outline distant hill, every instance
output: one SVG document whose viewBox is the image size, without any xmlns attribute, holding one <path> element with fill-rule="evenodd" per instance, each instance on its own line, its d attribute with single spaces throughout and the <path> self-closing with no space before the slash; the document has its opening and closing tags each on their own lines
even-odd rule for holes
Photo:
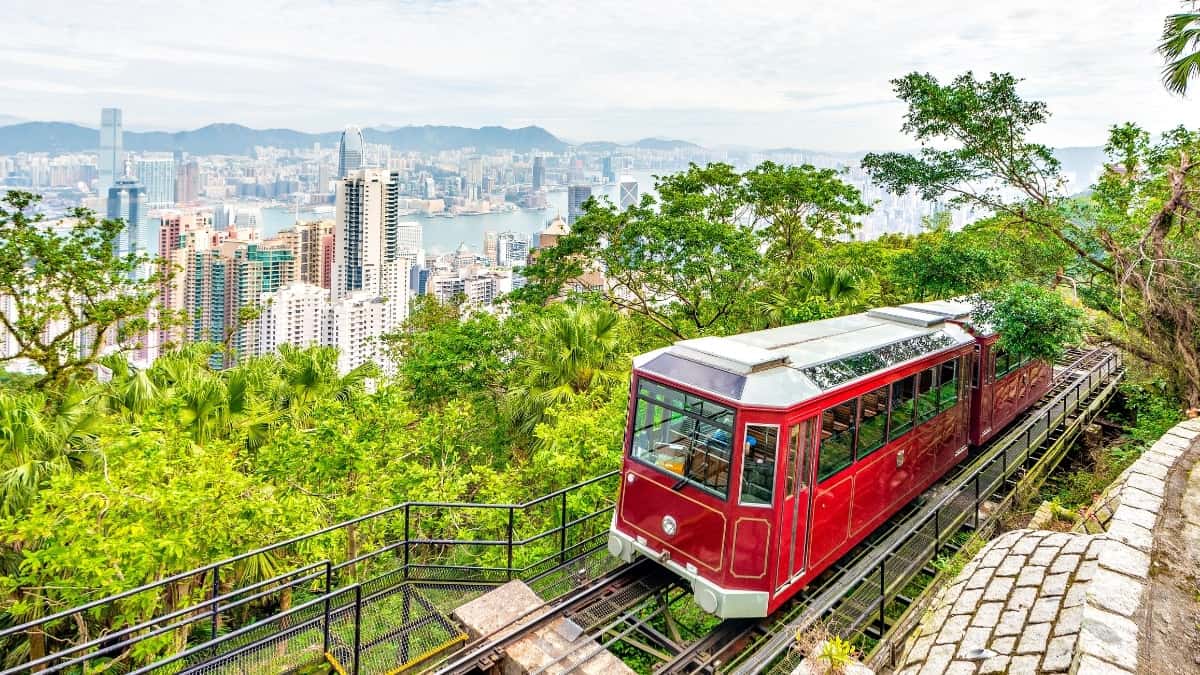
<svg viewBox="0 0 1200 675">
<path fill-rule="evenodd" d="M 686 141 L 655 138 L 646 138 L 640 140 L 633 144 L 633 147 L 650 150 L 700 149 L 702 146 Z"/>
<path fill-rule="evenodd" d="M 608 141 L 592 141 L 579 144 L 575 146 L 578 150 L 590 152 L 612 152 L 622 147 L 620 144 Z"/>
<path fill-rule="evenodd" d="M 285 129 L 255 129 L 235 124 L 221 123 L 183 132 L 125 132 L 123 136 L 124 148 L 133 151 L 168 151 L 181 150 L 195 154 L 249 154 L 255 145 L 289 148 L 311 147 L 316 141 L 325 146 L 337 145 L 341 131 L 314 134 Z M 387 144 L 395 149 L 428 152 L 473 147 L 483 152 L 504 149 L 525 152 L 536 149 L 559 152 L 568 145 L 541 127 L 532 126 L 516 129 L 488 125 L 478 129 L 449 126 L 411 126 L 384 130 L 369 128 L 364 130 L 364 139 L 371 143 Z M 57 122 L 29 122 L 0 127 L 0 154 L 23 152 L 71 152 L 94 151 L 98 146 L 98 130 L 79 125 Z"/>
</svg>

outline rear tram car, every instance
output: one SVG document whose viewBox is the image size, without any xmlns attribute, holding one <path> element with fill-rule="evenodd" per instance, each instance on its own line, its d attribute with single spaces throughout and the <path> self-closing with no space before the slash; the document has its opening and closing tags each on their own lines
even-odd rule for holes
<svg viewBox="0 0 1200 675">
<path fill-rule="evenodd" d="M 690 581 L 699 606 L 725 618 L 766 616 L 967 455 L 968 445 L 983 443 L 1044 394 L 1050 383 L 1051 367 L 1041 362 L 1013 363 L 996 346 L 996 334 L 966 324 L 971 305 L 957 300 L 874 309 L 865 313 L 732 336 L 683 341 L 635 358 L 620 493 L 609 537 L 609 551 L 628 562 L 638 555 L 652 558 Z"/>
</svg>

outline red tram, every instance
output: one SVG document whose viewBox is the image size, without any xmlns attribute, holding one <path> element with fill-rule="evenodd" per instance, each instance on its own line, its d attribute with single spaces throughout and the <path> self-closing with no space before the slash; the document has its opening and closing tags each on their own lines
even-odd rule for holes
<svg viewBox="0 0 1200 675">
<path fill-rule="evenodd" d="M 964 322 L 972 307 L 962 301 L 942 301 L 876 309 L 865 313 L 732 336 L 683 341 L 635 358 L 620 493 L 608 541 L 609 552 L 629 562 L 637 555 L 649 556 L 690 581 L 699 606 L 721 617 L 765 617 L 966 456 L 969 444 L 982 444 L 1043 395 L 1050 385 L 1052 367 L 1042 362 L 1013 362 L 995 346 L 997 335 Z"/>
</svg>

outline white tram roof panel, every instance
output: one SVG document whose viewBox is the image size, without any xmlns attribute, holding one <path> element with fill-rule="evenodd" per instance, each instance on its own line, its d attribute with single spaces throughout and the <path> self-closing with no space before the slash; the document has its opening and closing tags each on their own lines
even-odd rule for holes
<svg viewBox="0 0 1200 675">
<path fill-rule="evenodd" d="M 689 340 L 635 358 L 635 365 L 648 372 L 751 405 L 782 407 L 794 405 L 844 384 L 920 357 L 972 342 L 972 338 L 961 327 L 931 313 L 908 308 L 885 309 L 725 337 L 708 337 Z"/>
</svg>

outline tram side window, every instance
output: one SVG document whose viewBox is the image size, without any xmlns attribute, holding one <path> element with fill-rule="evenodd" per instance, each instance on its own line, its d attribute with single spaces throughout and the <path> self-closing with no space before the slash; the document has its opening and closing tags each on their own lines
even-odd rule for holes
<svg viewBox="0 0 1200 675">
<path fill-rule="evenodd" d="M 994 379 L 1000 379 L 1026 363 L 1026 360 L 1015 358 L 1002 349 L 997 349 L 993 351 L 995 355 L 994 366 Z"/>
<path fill-rule="evenodd" d="M 938 380 L 939 384 L 938 405 L 939 411 L 945 411 L 957 403 L 959 396 L 958 368 L 959 360 L 955 358 L 940 365 Z"/>
<path fill-rule="evenodd" d="M 914 412 L 915 375 L 893 382 L 891 391 L 892 402 L 889 438 L 894 440 L 913 428 Z"/>
<path fill-rule="evenodd" d="M 857 455 L 861 459 L 883 446 L 885 442 L 887 434 L 889 387 L 885 386 L 861 396 L 860 417 L 857 444 L 858 448 Z"/>
<path fill-rule="evenodd" d="M 937 397 L 937 366 L 920 372 L 917 376 L 917 422 L 921 423 L 933 417 L 938 412 Z"/>
<path fill-rule="evenodd" d="M 851 464 L 854 454 L 854 447 L 857 399 L 854 399 L 825 410 L 822 415 L 820 454 L 818 469 L 818 480 L 824 480 Z"/>
<path fill-rule="evenodd" d="M 747 424 L 744 445 L 740 504 L 771 505 L 773 500 L 776 452 L 778 440 L 778 427 L 772 426 Z"/>
<path fill-rule="evenodd" d="M 734 412 L 732 408 L 644 379 L 639 382 L 631 453 L 632 457 L 711 491 L 724 498 L 728 491 Z"/>
</svg>

